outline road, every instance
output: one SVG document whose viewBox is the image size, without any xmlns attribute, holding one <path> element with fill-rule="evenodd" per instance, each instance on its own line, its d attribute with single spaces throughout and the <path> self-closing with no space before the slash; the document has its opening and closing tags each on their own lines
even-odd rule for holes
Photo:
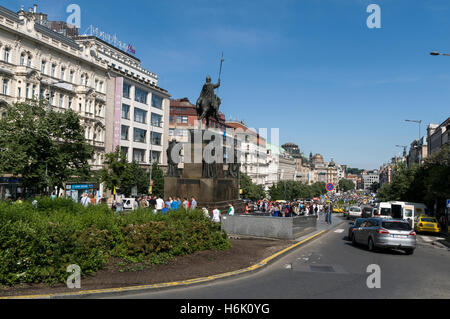
<svg viewBox="0 0 450 319">
<path fill-rule="evenodd" d="M 432 245 L 433 236 L 418 236 L 418 246 L 414 254 L 409 256 L 400 251 L 370 252 L 365 247 L 355 247 L 345 240 L 348 228 L 347 221 L 321 237 L 299 248 L 280 259 L 260 272 L 242 277 L 233 278 L 223 281 L 185 288 L 180 288 L 156 292 L 124 295 L 118 298 L 159 298 L 170 299 L 174 298 L 201 299 L 207 298 L 222 299 L 256 298 L 260 299 L 275 298 L 450 298 L 450 250 Z M 380 265 L 381 274 L 381 288 L 368 288 L 366 282 L 369 275 L 366 268 L 372 264 Z"/>
</svg>

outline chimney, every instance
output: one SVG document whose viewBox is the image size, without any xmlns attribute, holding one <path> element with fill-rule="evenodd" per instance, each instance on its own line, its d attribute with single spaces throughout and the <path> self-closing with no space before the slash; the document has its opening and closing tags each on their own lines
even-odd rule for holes
<svg viewBox="0 0 450 319">
<path fill-rule="evenodd" d="M 35 4 L 34 3 L 33 8 L 34 13 L 37 13 L 37 4 Z"/>
</svg>

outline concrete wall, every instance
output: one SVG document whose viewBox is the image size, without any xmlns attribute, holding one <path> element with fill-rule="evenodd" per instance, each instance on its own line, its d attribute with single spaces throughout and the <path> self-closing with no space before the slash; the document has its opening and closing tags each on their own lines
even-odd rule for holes
<svg viewBox="0 0 450 319">
<path fill-rule="evenodd" d="M 316 220 L 315 216 L 283 217 L 260 216 L 242 215 L 236 215 L 234 216 L 223 216 L 222 221 L 222 227 L 228 234 L 239 235 L 285 239 L 292 239 L 316 230 Z"/>
</svg>

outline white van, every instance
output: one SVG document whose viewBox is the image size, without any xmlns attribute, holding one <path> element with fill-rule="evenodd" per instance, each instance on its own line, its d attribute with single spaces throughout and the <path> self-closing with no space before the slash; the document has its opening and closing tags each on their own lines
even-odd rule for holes
<svg viewBox="0 0 450 319">
<path fill-rule="evenodd" d="M 384 218 L 391 218 L 391 204 L 388 202 L 381 202 L 376 205 L 377 211 L 377 217 Z"/>
</svg>

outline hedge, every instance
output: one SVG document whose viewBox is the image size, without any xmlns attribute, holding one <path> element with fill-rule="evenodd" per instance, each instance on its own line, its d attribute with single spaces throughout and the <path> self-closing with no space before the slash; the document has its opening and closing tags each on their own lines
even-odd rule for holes
<svg viewBox="0 0 450 319">
<path fill-rule="evenodd" d="M 197 251 L 211 249 L 225 250 L 231 246 L 225 232 L 220 230 L 219 226 L 207 219 L 201 211 L 172 211 L 167 214 L 154 213 L 149 209 L 139 209 L 130 213 L 116 214 L 104 205 L 84 207 L 68 199 L 57 199 L 43 198 L 38 200 L 37 208 L 29 202 L 11 204 L 0 201 L 0 284 L 9 286 L 21 283 L 48 283 L 65 282 L 69 274 L 66 270 L 69 264 L 79 264 L 83 275 L 93 274 L 106 265 L 111 257 L 118 257 L 130 262 L 162 263 L 176 256 L 186 255 Z"/>
</svg>

